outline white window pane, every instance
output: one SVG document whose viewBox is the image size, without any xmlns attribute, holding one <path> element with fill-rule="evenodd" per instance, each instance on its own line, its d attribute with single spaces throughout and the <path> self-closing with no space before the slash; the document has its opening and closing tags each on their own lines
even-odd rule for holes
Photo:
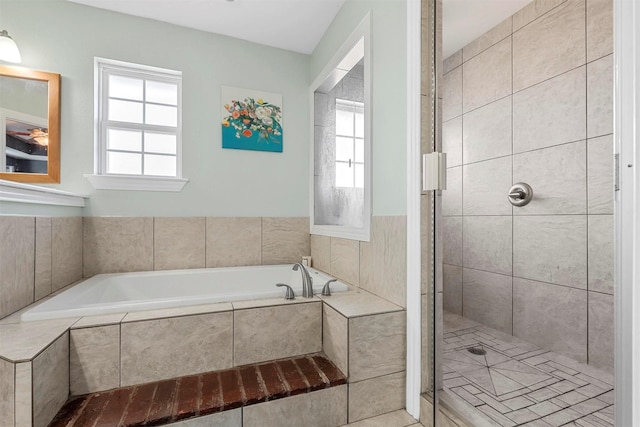
<svg viewBox="0 0 640 427">
<path fill-rule="evenodd" d="M 146 101 L 150 102 L 174 105 L 177 105 L 178 86 L 173 83 L 168 83 L 145 80 L 146 88 Z"/>
<path fill-rule="evenodd" d="M 145 132 L 145 152 L 161 153 L 168 154 L 176 154 L 177 139 L 175 134 L 164 134 L 148 132 Z"/>
<path fill-rule="evenodd" d="M 364 165 L 359 164 L 355 164 L 355 187 L 360 188 L 364 188 Z"/>
<path fill-rule="evenodd" d="M 112 174 L 123 174 L 140 175 L 142 171 L 141 160 L 141 154 L 137 153 L 129 153 L 113 152 L 107 151 L 107 173 Z"/>
<path fill-rule="evenodd" d="M 353 187 L 353 170 L 348 163 L 344 163 L 336 162 L 336 187 Z"/>
<path fill-rule="evenodd" d="M 362 113 L 356 113 L 355 116 L 355 136 L 360 138 L 364 138 L 364 114 Z"/>
<path fill-rule="evenodd" d="M 128 99 L 142 101 L 143 99 L 143 80 L 135 78 L 126 77 L 114 75 L 109 75 L 109 97 Z"/>
<path fill-rule="evenodd" d="M 146 124 L 177 127 L 177 108 L 173 107 L 154 105 L 146 104 Z"/>
<path fill-rule="evenodd" d="M 353 139 L 351 138 L 340 137 L 336 137 L 336 160 L 347 161 L 354 159 L 353 154 Z"/>
<path fill-rule="evenodd" d="M 176 176 L 176 156 L 149 155 L 145 154 L 144 160 L 145 164 L 145 169 L 144 174 L 147 175 L 172 176 Z"/>
<path fill-rule="evenodd" d="M 363 163 L 364 161 L 364 140 L 362 139 L 355 139 L 355 162 Z"/>
<path fill-rule="evenodd" d="M 114 100 L 110 99 L 108 103 L 108 120 L 113 121 L 117 121 L 133 123 L 142 123 L 143 119 L 143 104 L 138 102 Z"/>
<path fill-rule="evenodd" d="M 353 136 L 353 112 L 336 109 L 336 134 L 346 136 Z"/>
<path fill-rule="evenodd" d="M 113 150 L 136 151 L 142 151 L 142 131 L 134 131 L 114 129 L 107 129 L 107 148 Z"/>
</svg>

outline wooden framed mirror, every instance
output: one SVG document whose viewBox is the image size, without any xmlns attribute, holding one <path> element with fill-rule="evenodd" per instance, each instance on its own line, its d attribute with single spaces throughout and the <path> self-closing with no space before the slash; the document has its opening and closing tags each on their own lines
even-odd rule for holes
<svg viewBox="0 0 640 427">
<path fill-rule="evenodd" d="M 61 78 L 59 74 L 32 70 L 16 67 L 0 66 L 0 179 L 29 183 L 60 183 L 60 82 Z"/>
</svg>

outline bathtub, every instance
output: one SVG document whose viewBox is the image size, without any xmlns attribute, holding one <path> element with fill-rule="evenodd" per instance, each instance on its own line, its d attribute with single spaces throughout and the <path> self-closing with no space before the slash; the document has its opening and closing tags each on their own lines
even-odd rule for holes
<svg viewBox="0 0 640 427">
<path fill-rule="evenodd" d="M 30 321 L 139 311 L 223 302 L 280 297 L 284 298 L 285 288 L 275 286 L 276 283 L 286 283 L 294 289 L 297 298 L 302 298 L 302 283 L 301 272 L 292 270 L 292 264 L 284 265 L 196 269 L 108 274 L 99 274 L 81 282 L 41 303 L 35 305 L 21 314 L 21 321 Z M 319 295 L 325 282 L 334 278 L 312 268 L 308 268 L 309 273 L 313 279 L 314 293 Z M 338 292 L 347 290 L 349 286 L 339 281 L 331 284 L 331 292 Z"/>
</svg>

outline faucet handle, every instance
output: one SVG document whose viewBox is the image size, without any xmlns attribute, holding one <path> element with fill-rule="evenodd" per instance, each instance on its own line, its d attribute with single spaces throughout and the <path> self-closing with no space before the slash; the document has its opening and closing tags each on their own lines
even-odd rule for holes
<svg viewBox="0 0 640 427">
<path fill-rule="evenodd" d="M 289 285 L 281 283 L 276 284 L 277 287 L 286 287 L 285 300 L 294 300 L 295 298 L 295 294 L 293 290 Z"/>
<path fill-rule="evenodd" d="M 322 293 L 320 293 L 324 296 L 330 296 L 331 294 L 330 287 L 330 283 L 335 282 L 338 280 L 336 279 L 331 279 L 326 282 L 322 290 Z"/>
</svg>

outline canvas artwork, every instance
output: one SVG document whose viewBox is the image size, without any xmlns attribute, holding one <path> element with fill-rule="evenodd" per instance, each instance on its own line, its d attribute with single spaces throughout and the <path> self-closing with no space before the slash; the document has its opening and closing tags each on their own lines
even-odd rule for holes
<svg viewBox="0 0 640 427">
<path fill-rule="evenodd" d="M 282 103 L 282 95 L 246 89 L 222 86 L 222 118 L 221 122 L 222 134 L 222 147 L 226 148 L 278 152 L 283 152 Z"/>
</svg>

